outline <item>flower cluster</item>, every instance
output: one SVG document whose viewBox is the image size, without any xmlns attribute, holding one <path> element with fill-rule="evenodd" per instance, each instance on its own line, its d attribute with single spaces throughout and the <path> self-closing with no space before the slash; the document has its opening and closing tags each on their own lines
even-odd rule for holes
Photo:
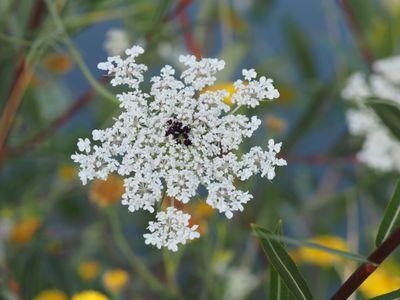
<svg viewBox="0 0 400 300">
<path fill-rule="evenodd" d="M 347 117 L 350 133 L 357 136 L 361 136 L 365 138 L 361 151 L 357 155 L 358 159 L 370 167 L 382 171 L 400 171 L 400 142 L 394 138 L 390 132 L 382 123 L 373 110 L 365 105 L 365 101 L 372 98 L 380 99 L 400 106 L 400 89 L 398 85 L 400 84 L 400 56 L 396 56 L 377 61 L 372 66 L 373 72 L 369 77 L 359 72 L 352 75 L 348 80 L 347 84 L 342 92 L 342 96 L 346 99 L 351 99 L 356 106 L 347 111 Z"/>
<path fill-rule="evenodd" d="M 140 84 L 144 79 L 143 73 L 147 70 L 147 66 L 136 63 L 136 57 L 144 51 L 141 47 L 135 46 L 125 51 L 126 59 L 118 56 L 108 58 L 107 62 L 100 63 L 98 67 L 112 76 L 111 85 L 128 85 L 129 91 L 116 95 L 123 110 L 111 128 L 93 131 L 92 140 L 79 138 L 78 145 L 79 152 L 72 155 L 72 159 L 81 165 L 79 175 L 83 183 L 96 178 L 105 180 L 108 175 L 115 172 L 124 177 L 125 192 L 122 197 L 122 204 L 127 206 L 131 212 L 142 209 L 154 212 L 164 192 L 170 198 L 186 203 L 196 195 L 199 186 L 205 187 L 208 191 L 207 203 L 230 219 L 235 211 L 242 211 L 245 203 L 252 199 L 252 195 L 235 187 L 234 179 L 245 180 L 258 173 L 272 180 L 275 175 L 275 167 L 286 165 L 286 160 L 276 157 L 282 145 L 269 139 L 267 152 L 258 147 L 251 148 L 249 152 L 239 156 L 235 153 L 244 138 L 251 137 L 261 122 L 256 116 L 250 117 L 239 114 L 223 101 L 230 94 L 225 90 L 208 90 L 216 81 L 216 73 L 224 68 L 224 60 L 205 58 L 198 60 L 192 55 L 180 56 L 180 61 L 186 67 L 179 79 L 175 77 L 175 70 L 167 65 L 161 69 L 160 75 L 151 78 L 151 87 L 148 93 L 141 91 Z M 190 216 L 170 206 L 165 212 L 161 211 L 157 213 L 155 222 L 151 222 L 148 228 L 150 233 L 144 235 L 147 244 L 153 244 L 159 248 L 163 246 L 176 251 L 177 245 L 198 237 L 196 226 L 188 227 Z M 232 101 L 241 106 L 256 107 L 262 100 L 274 100 L 279 94 L 272 84 L 272 80 L 262 77 L 257 81 L 255 70 L 243 70 L 244 80 L 236 81 Z"/>
</svg>

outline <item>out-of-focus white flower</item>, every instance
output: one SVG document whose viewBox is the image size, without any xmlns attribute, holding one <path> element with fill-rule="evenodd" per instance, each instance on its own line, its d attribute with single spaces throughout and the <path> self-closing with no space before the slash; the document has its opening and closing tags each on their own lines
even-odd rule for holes
<svg viewBox="0 0 400 300">
<path fill-rule="evenodd" d="M 104 48 L 106 51 L 108 55 L 113 56 L 122 55 L 126 49 L 130 46 L 129 38 L 127 33 L 125 30 L 121 29 L 111 29 L 106 32 L 106 38 L 104 42 Z"/>
<path fill-rule="evenodd" d="M 256 288 L 259 283 L 259 278 L 251 273 L 249 269 L 242 267 L 238 267 L 234 268 L 232 267 L 227 270 L 225 274 L 226 278 L 226 287 L 224 297 L 224 299 L 229 300 L 241 300 L 246 298 L 249 294 L 251 292 Z"/>
<path fill-rule="evenodd" d="M 365 138 L 361 151 L 357 155 L 358 159 L 372 168 L 383 171 L 400 171 L 400 143 L 384 125 L 374 111 L 365 105 L 363 102 L 374 98 L 387 101 L 400 107 L 400 56 L 396 56 L 376 61 L 372 67 L 374 72 L 367 78 L 366 74 L 356 73 L 349 78 L 345 87 L 342 92 L 342 96 L 346 99 L 350 99 L 355 103 L 355 107 L 348 110 L 346 114 L 350 133 L 354 135 L 361 136 Z"/>
<path fill-rule="evenodd" d="M 121 201 L 132 212 L 142 208 L 153 213 L 165 191 L 168 197 L 187 203 L 196 195 L 199 186 L 205 187 L 208 191 L 207 203 L 231 219 L 234 211 L 243 211 L 243 205 L 253 197 L 247 192 L 237 190 L 234 184 L 235 179 L 245 180 L 258 173 L 272 181 L 275 175 L 275 167 L 286 165 L 286 161 L 275 156 L 280 152 L 281 144 L 269 139 L 267 152 L 260 147 L 252 147 L 249 152 L 242 155 L 235 154 L 244 138 L 250 137 L 262 122 L 255 116 L 249 117 L 236 113 L 223 101 L 229 94 L 225 89 L 209 91 L 203 89 L 215 83 L 216 73 L 224 68 L 225 62 L 217 59 L 205 58 L 198 60 L 192 55 L 181 56 L 179 60 L 186 66 L 179 79 L 175 78 L 175 70 L 167 65 L 161 69 L 160 76 L 151 77 L 151 87 L 148 93 L 141 90 L 140 85 L 144 79 L 143 73 L 147 70 L 146 66 L 135 62 L 136 57 L 144 51 L 141 47 L 135 46 L 125 51 L 126 55 L 124 59 L 119 56 L 109 57 L 107 61 L 97 66 L 112 76 L 111 85 L 128 85 L 130 91 L 117 95 L 123 111 L 112 127 L 104 130 L 93 130 L 91 143 L 88 139 L 79 139 L 78 146 L 79 152 L 72 155 L 72 159 L 81 165 L 79 175 L 83 183 L 96 178 L 104 179 L 111 173 L 115 172 L 124 177 L 125 192 Z M 233 96 L 238 104 L 254 107 L 264 100 L 272 100 L 279 95 L 271 80 L 264 77 L 257 81 L 255 70 L 243 71 L 246 81 L 236 84 Z M 176 211 L 172 209 L 165 214 L 157 213 L 158 221 L 148 228 L 154 233 L 146 238 L 147 243 L 165 246 L 175 250 L 175 246 L 184 241 L 172 235 L 164 235 L 162 240 L 159 235 L 164 220 L 175 220 Z M 194 235 L 185 235 L 186 239 Z"/>
<path fill-rule="evenodd" d="M 188 241 L 199 237 L 201 235 L 196 230 L 198 225 L 189 226 L 190 215 L 182 212 L 173 207 L 168 207 L 165 212 L 161 211 L 157 213 L 155 222 L 151 221 L 150 220 L 148 228 L 151 233 L 144 234 L 145 244 L 150 244 L 155 246 L 159 249 L 162 247 L 166 247 L 174 252 L 178 250 L 178 244 L 184 244 Z"/>
</svg>

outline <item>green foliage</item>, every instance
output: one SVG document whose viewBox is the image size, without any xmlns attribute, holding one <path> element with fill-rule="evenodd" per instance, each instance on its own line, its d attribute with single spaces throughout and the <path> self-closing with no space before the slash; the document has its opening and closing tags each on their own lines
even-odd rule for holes
<svg viewBox="0 0 400 300">
<path fill-rule="evenodd" d="M 252 223 L 252 229 L 256 234 L 269 261 L 289 290 L 296 299 L 308 300 L 313 299 L 311 292 L 307 284 L 302 276 L 299 271 L 297 267 L 284 248 L 281 243 L 275 240 L 270 239 L 263 233 L 272 234 L 268 230 L 260 227 Z"/>
<path fill-rule="evenodd" d="M 400 289 L 389 293 L 372 298 L 369 300 L 396 300 L 400 299 Z"/>
<path fill-rule="evenodd" d="M 281 300 L 285 300 L 289 299 L 289 291 L 279 274 L 272 265 L 269 269 L 270 271 L 270 287 L 269 298 L 272 299 Z M 282 221 L 279 221 L 275 230 L 275 234 L 279 236 L 283 235 L 282 234 Z M 281 246 L 285 248 L 285 244 L 281 241 Z"/>
<path fill-rule="evenodd" d="M 394 230 L 400 227 L 400 182 L 399 180 L 394 191 L 391 199 L 385 210 L 383 218 L 379 227 L 378 232 L 376 239 L 376 246 L 379 246 L 390 234 Z"/>
</svg>

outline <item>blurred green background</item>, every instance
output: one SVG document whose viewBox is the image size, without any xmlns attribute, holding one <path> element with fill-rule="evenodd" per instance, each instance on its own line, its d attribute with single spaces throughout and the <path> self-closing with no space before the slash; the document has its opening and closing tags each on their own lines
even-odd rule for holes
<svg viewBox="0 0 400 300">
<path fill-rule="evenodd" d="M 337 2 L 329 0 L 292 1 L 288 0 L 157 0 L 100 0 L 94 1 L 72 0 L 37 1 L 29 0 L 0 0 L 0 95 L 3 121 L 0 138 L 0 299 L 68 299 L 80 291 L 95 290 L 112 299 L 267 299 L 270 280 L 267 261 L 249 226 L 251 221 L 271 229 L 281 218 L 285 236 L 301 240 L 313 239 L 326 245 L 366 256 L 374 249 L 374 237 L 398 176 L 396 172 L 379 172 L 359 163 L 355 157 L 363 142 L 349 134 L 345 116 L 347 105 L 341 98 L 341 92 L 349 75 L 356 71 L 368 72 L 368 64 L 362 44 L 366 45 L 376 59 L 394 55 L 400 50 L 400 1 L 350 0 L 355 19 L 361 30 L 354 29 Z M 118 37 L 130 45 L 139 44 L 147 50 L 141 58 L 149 67 L 148 74 L 153 75 L 166 63 L 179 69 L 178 54 L 192 53 L 206 57 L 222 57 L 228 65 L 218 78 L 219 83 L 228 86 L 239 76 L 242 68 L 255 68 L 258 73 L 273 78 L 281 94 L 277 101 L 263 104 L 249 113 L 258 115 L 263 122 L 255 137 L 245 142 L 244 150 L 273 138 L 283 143 L 288 166 L 279 170 L 273 184 L 257 177 L 242 185 L 255 196 L 242 212 L 229 221 L 203 205 L 187 205 L 184 209 L 192 213 L 202 232 L 202 237 L 181 248 L 177 254 L 144 245 L 142 236 L 151 216 L 146 212 L 131 213 L 118 202 L 123 189 L 119 176 L 82 186 L 69 156 L 75 152 L 77 137 L 87 137 L 94 128 L 106 128 L 119 113 L 118 104 L 110 99 L 115 92 L 95 66 L 117 48 Z M 316 299 L 327 299 L 357 266 L 354 262 L 332 255 L 291 247 L 290 252 L 304 275 Z M 398 251 L 380 270 L 379 274 L 357 295 L 359 300 L 400 288 L 400 257 Z M 56 16 L 49 14 L 48 3 L 56 10 Z"/>
</svg>

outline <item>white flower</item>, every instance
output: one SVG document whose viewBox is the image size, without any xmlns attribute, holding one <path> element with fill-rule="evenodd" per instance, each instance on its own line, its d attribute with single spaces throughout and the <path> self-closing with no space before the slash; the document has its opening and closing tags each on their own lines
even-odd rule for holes
<svg viewBox="0 0 400 300">
<path fill-rule="evenodd" d="M 241 81 L 243 80 L 237 80 L 234 84 L 235 92 L 232 96 L 231 101 L 236 104 L 240 106 L 241 105 L 247 106 L 253 108 L 259 105 L 261 100 L 267 99 L 271 100 L 275 99 L 279 97 L 279 93 L 277 89 L 273 86 L 273 79 L 268 79 L 264 76 L 260 77 L 260 80 L 254 80 L 258 74 L 252 69 L 250 70 L 243 70 L 242 73 L 245 78 L 246 82 Z"/>
<path fill-rule="evenodd" d="M 91 144 L 89 139 L 87 138 L 83 139 L 79 138 L 77 144 L 79 151 L 89 153 L 91 149 L 90 144 Z"/>
<path fill-rule="evenodd" d="M 225 216 L 229 219 L 233 217 L 233 211 L 243 211 L 244 207 L 242 206 L 253 198 L 253 196 L 247 192 L 245 192 L 238 190 L 234 187 L 232 182 L 228 181 L 224 181 L 222 182 L 217 182 L 209 184 L 208 189 L 209 194 L 207 200 L 207 204 L 217 209 L 221 213 L 225 213 Z"/>
<path fill-rule="evenodd" d="M 378 99 L 387 101 L 400 107 L 400 89 L 398 85 L 400 84 L 400 56 L 396 56 L 380 60 L 375 62 L 372 67 L 375 72 L 368 77 L 361 73 L 356 73 L 350 76 L 345 87 L 342 92 L 342 96 L 346 99 L 354 100 L 355 106 L 347 111 L 346 115 L 350 133 L 357 136 L 361 136 L 365 138 L 361 151 L 357 154 L 357 158 L 372 168 L 383 171 L 391 171 L 395 170 L 400 171 L 400 143 L 385 126 L 373 110 L 366 106 L 364 102 L 370 99 Z"/>
<path fill-rule="evenodd" d="M 109 29 L 106 34 L 106 38 L 104 43 L 104 47 L 108 55 L 113 56 L 120 55 L 124 53 L 125 49 L 127 49 L 128 48 L 130 44 L 128 35 L 126 31 L 122 29 Z"/>
<path fill-rule="evenodd" d="M 251 81 L 251 80 L 256 78 L 257 74 L 254 69 L 246 70 L 248 69 L 243 69 L 242 74 L 246 80 Z"/>
<path fill-rule="evenodd" d="M 237 190 L 234 184 L 235 179 L 246 180 L 251 176 L 259 173 L 271 180 L 275 175 L 275 167 L 286 165 L 286 160 L 276 158 L 282 144 L 269 140 L 267 152 L 258 147 L 251 148 L 249 152 L 241 155 L 235 154 L 244 138 L 251 137 L 262 122 L 255 116 L 249 117 L 235 113 L 223 102 L 228 92 L 224 90 L 212 91 L 202 91 L 205 87 L 215 84 L 217 70 L 221 70 L 225 64 L 222 60 L 206 58 L 198 61 L 191 55 L 181 56 L 180 60 L 186 67 L 179 80 L 175 75 L 175 70 L 169 65 L 162 68 L 159 76 L 155 76 L 150 79 L 151 86 L 148 93 L 142 91 L 140 85 L 144 78 L 143 74 L 147 67 L 136 63 L 135 58 L 144 51 L 141 47 L 135 46 L 125 51 L 127 57 L 123 59 L 119 56 L 108 58 L 107 62 L 99 63 L 99 68 L 105 70 L 113 77 L 111 81 L 112 85 L 128 85 L 129 91 L 117 95 L 122 111 L 112 127 L 102 130 L 94 130 L 92 134 L 92 146 L 88 139 L 78 141 L 79 152 L 73 155 L 72 159 L 81 165 L 79 175 L 83 183 L 96 178 L 104 179 L 113 171 L 125 177 L 125 191 L 122 202 L 131 212 L 142 208 L 153 213 L 164 192 L 169 197 L 186 203 L 193 199 L 201 185 L 209 191 L 207 202 L 230 219 L 234 211 L 243 211 L 243 205 L 253 197 L 248 192 Z M 237 89 L 233 96 L 237 103 L 254 107 L 264 100 L 276 98 L 279 94 L 272 84 L 272 80 L 261 77 L 258 82 L 254 69 L 244 72 L 249 82 L 237 84 Z"/>
<path fill-rule="evenodd" d="M 166 247 L 174 252 L 178 250 L 177 244 L 184 244 L 188 241 L 199 237 L 201 235 L 196 230 L 198 225 L 189 226 L 190 215 L 182 212 L 173 207 L 168 207 L 165 212 L 163 211 L 157 213 L 156 218 L 156 222 L 149 222 L 148 230 L 151 232 L 144 234 L 145 244 L 150 244 L 155 246 L 159 249 L 162 247 Z"/>
</svg>

